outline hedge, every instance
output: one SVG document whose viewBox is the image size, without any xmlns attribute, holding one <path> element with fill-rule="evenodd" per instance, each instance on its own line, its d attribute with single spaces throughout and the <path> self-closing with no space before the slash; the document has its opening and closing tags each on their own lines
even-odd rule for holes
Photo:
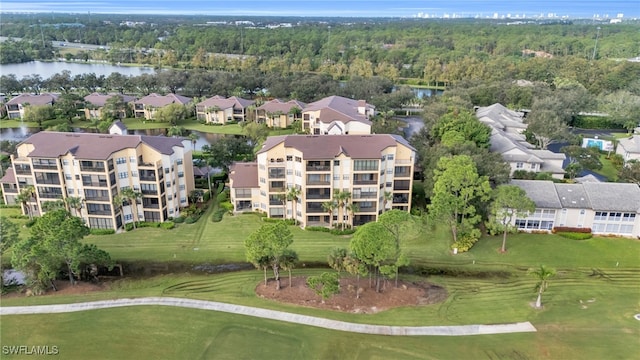
<svg viewBox="0 0 640 360">
<path fill-rule="evenodd" d="M 162 223 L 160 223 L 160 228 L 166 229 L 167 230 L 174 229 L 175 227 L 175 223 L 172 221 L 166 221 Z"/>
<path fill-rule="evenodd" d="M 115 230 L 113 229 L 90 229 L 90 234 L 93 235 L 108 235 L 115 234 Z"/>
<path fill-rule="evenodd" d="M 177 224 L 179 223 L 183 223 L 185 220 L 185 218 L 181 216 L 180 216 L 173 218 L 173 222 Z"/>
<path fill-rule="evenodd" d="M 584 240 L 592 238 L 592 234 L 590 233 L 569 232 L 558 232 L 557 235 L 558 235 L 565 238 L 576 240 Z"/>
<path fill-rule="evenodd" d="M 586 233 L 591 234 L 593 229 L 589 228 L 568 227 L 562 226 L 557 226 L 552 229 L 552 233 L 557 233 L 562 232 L 566 233 L 570 232 L 575 233 Z"/>
<path fill-rule="evenodd" d="M 356 229 L 352 228 L 345 228 L 345 230 L 343 230 L 339 228 L 335 228 L 333 229 L 324 227 L 316 226 L 309 226 L 311 227 L 307 227 L 304 229 L 310 231 L 325 232 L 330 233 L 334 235 L 349 235 L 355 233 Z"/>
<path fill-rule="evenodd" d="M 228 211 L 227 210 L 223 208 L 219 208 L 215 210 L 211 217 L 211 221 L 214 222 L 220 222 L 223 218 L 224 214 Z"/>
</svg>

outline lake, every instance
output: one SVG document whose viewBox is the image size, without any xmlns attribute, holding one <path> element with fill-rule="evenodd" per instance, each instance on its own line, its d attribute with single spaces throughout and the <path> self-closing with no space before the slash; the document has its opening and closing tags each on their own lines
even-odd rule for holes
<svg viewBox="0 0 640 360">
<path fill-rule="evenodd" d="M 12 128 L 6 128 L 0 129 L 0 140 L 23 141 L 31 135 L 41 131 L 37 128 L 32 128 L 24 126 L 26 127 Z M 206 133 L 195 131 L 189 131 L 192 133 L 196 133 L 199 137 L 195 145 L 195 150 L 201 150 L 203 145 L 209 145 L 226 136 L 237 136 L 235 135 L 230 135 L 210 133 Z M 128 130 L 128 133 L 134 135 L 140 135 L 159 136 L 166 135 L 166 129 L 148 129 L 144 130 Z M 90 128 L 74 128 L 74 132 L 95 132 L 95 130 Z M 193 145 L 189 140 L 185 140 L 185 146 L 189 148 L 194 149 Z"/>
<path fill-rule="evenodd" d="M 83 74 L 94 73 L 98 76 L 102 75 L 108 77 L 111 73 L 118 72 L 126 76 L 138 76 L 144 73 L 153 73 L 154 69 L 150 67 L 126 66 L 122 66 L 105 63 L 90 62 L 86 63 L 79 63 L 59 61 L 50 62 L 36 61 L 17 64 L 4 64 L 0 65 L 0 74 L 5 75 L 14 74 L 19 81 L 25 76 L 36 74 L 40 75 L 44 80 L 57 73 L 67 70 L 70 71 L 72 77 L 76 75 Z"/>
</svg>

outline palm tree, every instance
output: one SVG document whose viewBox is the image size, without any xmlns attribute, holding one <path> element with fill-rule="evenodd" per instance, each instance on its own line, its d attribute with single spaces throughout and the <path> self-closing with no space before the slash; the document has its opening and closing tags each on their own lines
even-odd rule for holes
<svg viewBox="0 0 640 360">
<path fill-rule="evenodd" d="M 278 199 L 282 202 L 283 208 L 283 220 L 287 219 L 286 218 L 287 206 L 287 194 L 286 192 L 284 193 L 280 193 L 276 195 Z"/>
<path fill-rule="evenodd" d="M 542 307 L 541 299 L 542 293 L 547 289 L 549 279 L 556 275 L 555 269 L 545 267 L 543 264 L 539 268 L 535 269 L 531 269 L 527 272 L 531 275 L 537 278 L 538 282 L 535 289 L 538 293 L 537 299 L 535 305 L 538 309 Z"/>
<path fill-rule="evenodd" d="M 137 208 L 138 200 L 142 198 L 142 193 L 134 190 L 130 188 L 125 188 L 127 189 L 122 190 L 120 194 L 123 200 L 127 202 L 132 206 L 133 220 L 134 220 L 133 224 L 133 228 L 136 229 L 136 222 L 138 222 L 138 210 Z"/>
<path fill-rule="evenodd" d="M 65 203 L 68 211 L 72 209 L 74 210 L 74 213 L 76 217 L 80 217 L 80 213 L 84 199 L 83 199 L 79 197 L 68 197 L 65 199 Z"/>
<path fill-rule="evenodd" d="M 213 118 L 214 122 L 218 123 L 218 114 L 220 110 L 221 110 L 219 106 L 215 105 L 211 107 L 208 107 L 207 109 L 207 113 L 213 113 Z"/>
<path fill-rule="evenodd" d="M 294 224 L 297 224 L 297 216 L 296 212 L 297 208 L 297 202 L 301 195 L 301 190 L 295 186 L 291 187 L 290 187 L 286 195 L 288 201 L 292 201 L 292 218 L 294 222 Z"/>
<path fill-rule="evenodd" d="M 193 149 L 195 152 L 195 148 L 198 138 L 199 140 L 199 136 L 197 133 L 193 132 L 191 132 L 188 136 L 188 137 L 192 144 Z"/>
<path fill-rule="evenodd" d="M 329 213 L 330 219 L 330 227 L 334 227 L 332 225 L 333 220 L 333 216 L 332 216 L 334 211 L 337 207 L 337 203 L 335 200 L 332 200 L 322 203 L 322 207 L 324 211 Z"/>
<path fill-rule="evenodd" d="M 342 229 L 344 232 L 345 224 L 345 216 L 347 213 L 347 203 L 348 205 L 350 198 L 351 200 L 351 194 L 350 192 L 345 190 L 341 191 L 342 190 L 338 190 L 334 193 L 334 197 L 338 205 L 338 209 L 343 211 L 342 212 L 342 220 L 341 218 L 342 225 Z"/>
<path fill-rule="evenodd" d="M 393 198 L 393 194 L 391 192 L 385 191 L 383 195 L 383 212 L 386 211 L 386 207 L 387 203 L 392 202 Z"/>
<path fill-rule="evenodd" d="M 34 186 L 29 185 L 22 189 L 18 195 L 17 194 L 16 200 L 22 204 L 23 209 L 28 215 L 30 220 L 34 219 L 31 211 L 31 207 L 29 203 L 35 196 L 35 190 Z"/>
<path fill-rule="evenodd" d="M 175 126 L 173 126 L 169 128 L 167 132 L 167 135 L 173 137 L 177 137 L 181 136 L 185 133 L 186 129 L 183 127 Z"/>
<path fill-rule="evenodd" d="M 350 214 L 351 227 L 353 228 L 354 216 L 357 211 L 358 213 L 360 209 L 358 203 L 356 203 L 350 202 L 345 208 Z"/>
</svg>

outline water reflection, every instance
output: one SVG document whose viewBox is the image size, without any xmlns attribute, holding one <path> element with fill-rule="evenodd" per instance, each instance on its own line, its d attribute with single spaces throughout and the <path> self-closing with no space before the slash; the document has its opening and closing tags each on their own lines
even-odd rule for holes
<svg viewBox="0 0 640 360">
<path fill-rule="evenodd" d="M 207 133 L 196 131 L 188 131 L 188 133 L 183 136 L 185 146 L 193 150 L 201 150 L 203 145 L 210 145 L 227 136 L 242 136 L 238 135 L 229 135 L 223 134 Z M 24 127 L 12 128 L 8 128 L 0 129 L 0 140 L 23 141 L 32 135 L 42 130 L 36 127 Z M 166 136 L 168 129 L 164 128 L 157 128 L 159 129 L 128 130 L 128 134 L 133 135 L 162 136 Z M 93 128 L 74 128 L 74 132 L 97 133 L 97 129 Z M 194 144 L 186 137 L 190 133 L 194 133 L 199 136 L 194 147 Z"/>
</svg>

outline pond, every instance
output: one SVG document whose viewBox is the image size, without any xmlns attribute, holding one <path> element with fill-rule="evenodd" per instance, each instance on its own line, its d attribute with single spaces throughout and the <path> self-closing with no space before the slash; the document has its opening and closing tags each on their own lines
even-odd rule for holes
<svg viewBox="0 0 640 360">
<path fill-rule="evenodd" d="M 41 131 L 39 128 L 25 127 L 11 128 L 6 128 L 0 129 L 0 140 L 23 141 L 31 135 Z M 207 133 L 196 131 L 189 131 L 198 135 L 199 137 L 194 147 L 190 140 L 184 140 L 185 146 L 198 151 L 202 149 L 202 146 L 212 144 L 222 138 L 228 136 L 237 136 L 235 135 L 218 134 L 212 133 Z M 167 132 L 167 129 L 146 129 L 144 130 L 128 130 L 129 135 L 165 136 Z M 98 132 L 94 129 L 88 128 L 74 128 L 74 132 L 84 132 L 93 133 Z"/>
<path fill-rule="evenodd" d="M 57 61 L 50 62 L 37 61 L 15 64 L 4 64 L 0 65 L 0 74 L 7 75 L 14 74 L 19 81 L 25 76 L 36 74 L 40 75 L 44 80 L 57 73 L 67 70 L 70 72 L 72 77 L 76 75 L 94 73 L 98 76 L 102 75 L 106 77 L 113 73 L 117 72 L 126 76 L 137 76 L 146 73 L 153 73 L 154 69 L 150 67 L 128 66 L 122 66 L 96 62 L 80 63 Z"/>
</svg>

